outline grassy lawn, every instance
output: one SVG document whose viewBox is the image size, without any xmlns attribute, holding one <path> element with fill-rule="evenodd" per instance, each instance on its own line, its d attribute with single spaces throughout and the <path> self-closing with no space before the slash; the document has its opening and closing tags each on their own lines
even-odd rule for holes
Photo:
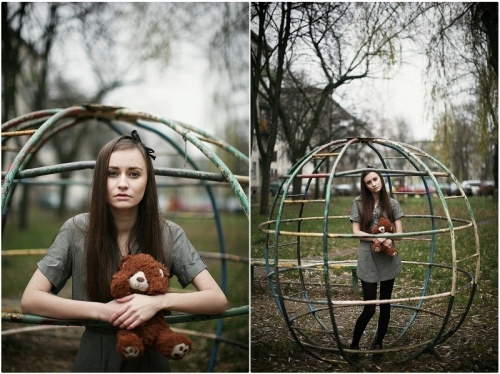
<svg viewBox="0 0 500 374">
<path fill-rule="evenodd" d="M 299 204 L 284 204 L 281 214 L 279 258 L 296 258 L 296 232 L 306 233 L 310 236 L 300 236 L 300 252 L 303 257 L 323 255 L 323 233 L 336 234 L 352 234 L 352 229 L 348 217 L 352 201 L 352 197 L 336 197 L 331 202 L 328 213 L 327 228 L 323 219 L 325 207 L 322 203 L 313 203 L 307 204 L 303 207 Z M 496 266 L 496 255 L 494 259 L 495 263 L 491 264 L 490 258 L 485 259 L 484 256 L 489 256 L 493 253 L 485 248 L 491 245 L 496 247 L 497 242 L 491 242 L 491 237 L 497 235 L 497 230 L 488 230 L 484 232 L 483 226 L 491 227 L 492 220 L 497 220 L 497 208 L 490 199 L 474 197 L 469 199 L 475 219 L 480 231 L 481 254 L 486 266 L 492 265 Z M 422 216 L 431 214 L 429 204 L 425 198 L 410 198 L 401 201 L 402 208 L 406 216 L 403 220 L 403 228 L 405 232 L 418 232 L 432 229 L 431 219 Z M 411 237 L 400 242 L 398 246 L 405 260 L 412 261 L 424 261 L 428 259 L 430 246 L 430 240 L 431 235 Z M 268 225 L 270 230 L 275 231 L 275 224 L 263 225 L 269 218 L 252 213 L 251 242 L 251 254 L 253 258 L 263 258 L 267 234 L 263 231 Z M 474 234 L 472 228 L 457 230 L 457 226 L 464 226 L 463 222 L 454 222 L 456 241 L 457 257 L 465 257 L 469 252 L 474 244 Z M 448 262 L 449 251 L 444 249 L 451 249 L 450 233 L 436 234 L 435 262 Z M 470 215 L 463 201 L 459 199 L 447 200 L 447 206 L 450 216 L 454 219 L 461 219 L 470 220 Z M 327 244 L 330 252 L 358 246 L 358 239 L 328 238 Z M 445 217 L 445 209 L 437 197 L 432 199 L 433 215 Z M 445 229 L 449 227 L 446 219 L 436 219 L 434 223 L 436 229 Z M 272 231 L 268 236 L 269 243 L 267 247 L 272 248 L 276 236 Z M 271 214 L 271 220 L 276 220 L 279 209 L 278 205 Z M 304 218 L 299 221 L 298 217 Z M 254 212 L 258 209 L 254 207 Z"/>
<path fill-rule="evenodd" d="M 369 369 L 379 371 L 495 371 L 498 323 L 498 207 L 489 199 L 472 196 L 469 200 L 477 226 L 480 245 L 480 269 L 477 289 L 466 320 L 456 333 L 443 344 L 441 351 L 452 349 L 453 360 L 445 359 L 440 363 L 427 357 L 404 366 L 390 365 Z M 427 296 L 451 291 L 452 272 L 448 267 L 430 266 L 425 263 L 451 265 L 455 260 L 460 270 L 457 274 L 456 292 L 447 329 L 453 328 L 466 308 L 471 289 L 471 280 L 476 271 L 475 238 L 473 228 L 458 229 L 466 224 L 462 220 L 470 220 L 470 215 L 463 199 L 448 199 L 446 209 L 436 196 L 432 200 L 433 216 L 445 216 L 447 211 L 454 220 L 455 240 L 455 254 L 452 256 L 452 242 L 450 233 L 437 233 L 433 247 L 430 235 L 410 237 L 396 244 L 402 260 L 420 264 L 403 264 L 403 271 L 396 280 L 393 298 L 403 298 L 421 295 L 422 287 L 427 286 Z M 296 204 L 285 204 L 280 213 L 280 235 L 266 234 L 256 227 L 269 219 L 258 214 L 258 207 L 253 207 L 251 229 L 251 258 L 263 258 L 267 242 L 270 257 L 274 256 L 274 240 L 278 240 L 278 259 L 296 259 L 299 251 L 301 258 L 323 258 L 323 233 L 352 234 L 351 225 L 347 217 L 349 213 L 353 197 L 334 197 L 329 207 L 327 225 L 323 219 L 325 209 L 324 203 Z M 315 371 L 313 363 L 303 356 L 298 346 L 284 337 L 291 337 L 275 304 L 269 294 L 269 283 L 261 273 L 252 292 L 252 309 L 261 312 L 252 314 L 252 368 L 256 371 L 268 371 L 288 367 L 286 361 L 279 359 L 282 354 L 297 363 L 287 369 L 291 371 Z M 280 274 L 281 291 L 285 296 L 301 298 L 303 294 L 299 279 L 303 280 L 309 298 L 323 301 L 326 297 L 323 268 L 311 270 L 290 270 Z M 449 228 L 445 218 L 433 221 L 424 215 L 431 215 L 430 203 L 425 198 L 407 198 L 400 201 L 404 213 L 403 228 L 406 233 L 430 230 Z M 288 317 L 298 329 L 305 329 L 309 335 L 326 346 L 335 346 L 328 331 L 322 333 L 313 317 L 300 317 L 306 310 L 305 304 L 285 300 Z M 410 332 L 397 344 L 405 346 L 434 337 L 441 326 L 440 320 L 421 312 Z M 359 241 L 355 239 L 327 238 L 328 259 L 335 260 L 356 260 Z M 361 311 L 360 306 L 335 312 L 336 323 L 341 340 L 349 341 L 355 319 Z M 397 336 L 400 326 L 405 326 L 411 313 L 404 309 L 396 308 L 393 314 L 388 341 Z M 422 308 L 445 315 L 449 297 L 425 301 Z M 331 284 L 348 285 L 351 280 L 350 274 L 344 270 L 331 269 L 328 274 Z M 330 290 L 334 300 L 362 299 L 361 292 L 350 296 L 346 289 L 333 286 Z M 343 365 L 324 366 L 317 360 L 319 371 L 346 371 Z M 271 339 L 267 338 L 269 325 L 282 326 Z M 316 314 L 326 325 L 330 324 L 330 316 L 325 312 Z M 309 235 L 300 237 L 300 247 L 295 233 L 300 231 Z M 278 205 L 271 214 L 271 220 L 277 220 Z M 402 304 L 415 307 L 417 302 L 406 302 Z M 267 229 L 275 230 L 276 226 L 273 222 Z M 476 360 L 470 358 L 480 356 L 485 358 Z M 272 308 L 261 316 L 267 308 Z"/>
<path fill-rule="evenodd" d="M 30 225 L 28 230 L 20 231 L 16 224 L 17 218 L 13 213 L 8 217 L 2 239 L 2 250 L 48 248 L 66 218 L 72 217 L 72 212 L 62 219 L 57 219 L 53 213 L 34 210 L 30 214 Z M 36 268 L 36 263 L 44 256 L 2 256 L 2 299 L 19 300 L 26 285 Z M 170 218 L 183 228 L 195 248 L 200 252 L 219 252 L 219 242 L 214 219 Z M 242 214 L 222 214 L 221 219 L 226 253 L 248 258 L 248 218 Z M 228 308 L 249 305 L 249 275 L 248 264 L 244 262 L 227 261 L 227 286 L 226 293 L 229 303 Z M 172 363 L 172 370 L 183 372 L 205 371 L 208 366 L 214 340 L 191 335 L 196 349 L 188 359 Z M 248 372 L 248 349 L 222 342 L 220 346 L 214 371 Z M 248 315 L 224 319 L 222 327 L 222 337 L 247 345 L 249 340 Z M 202 333 L 215 334 L 217 321 L 205 321 L 196 323 L 177 324 L 172 326 Z M 221 260 L 206 259 L 210 274 L 221 284 Z M 175 277 L 171 281 L 171 289 L 181 289 Z M 69 297 L 70 284 L 67 284 L 62 296 Z M 193 290 L 193 286 L 188 286 L 186 290 Z M 235 353 L 241 358 L 235 360 Z"/>
</svg>

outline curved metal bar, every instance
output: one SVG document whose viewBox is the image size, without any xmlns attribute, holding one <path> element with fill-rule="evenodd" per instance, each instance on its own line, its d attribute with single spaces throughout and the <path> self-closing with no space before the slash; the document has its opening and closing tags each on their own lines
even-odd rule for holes
<svg viewBox="0 0 500 374">
<path fill-rule="evenodd" d="M 288 190 L 290 183 L 293 179 L 293 175 L 297 175 L 302 166 L 308 162 L 309 157 L 314 151 L 313 149 L 299 161 L 292 169 L 292 177 L 285 180 L 283 186 L 285 186 L 283 195 L 283 199 L 285 199 L 288 193 Z M 298 341 L 299 339 L 294 332 L 290 327 L 290 321 L 288 317 L 288 313 L 285 306 L 282 298 L 275 298 L 275 301 L 284 317 L 290 332 L 295 340 Z M 269 260 L 267 247 L 269 242 L 266 236 L 266 248 L 265 253 L 266 271 L 269 271 Z M 276 281 L 276 289 L 279 295 L 282 295 L 281 286 L 280 281 L 278 276 L 275 281 Z M 278 233 L 275 234 L 274 255 L 275 259 L 278 254 L 277 241 L 277 237 Z M 279 221 L 281 219 L 281 215 L 283 211 L 283 200 L 279 207 L 277 220 Z M 271 279 L 269 279 L 269 283 L 272 290 L 275 288 Z M 298 261 L 300 261 L 300 252 L 297 247 Z M 278 194 L 277 194 L 274 201 L 276 202 Z M 275 269 L 277 265 L 275 260 Z M 304 287 L 304 283 L 302 280 L 302 284 Z M 307 297 L 307 293 L 305 293 L 305 297 Z M 274 207 L 271 212 L 274 211 Z M 300 225 L 298 227 L 300 230 Z"/>
<path fill-rule="evenodd" d="M 343 156 L 347 151 L 348 147 L 355 142 L 355 138 L 345 143 L 335 161 L 332 167 L 328 181 L 326 185 L 325 205 L 323 217 L 323 276 L 325 280 L 325 284 L 328 303 L 328 307 L 333 329 L 334 336 L 340 350 L 342 356 L 349 361 L 352 359 L 344 352 L 335 320 L 334 305 L 332 301 L 328 268 L 328 259 L 329 255 L 328 246 L 328 225 L 329 220 L 326 218 L 329 216 L 331 189 L 335 172 Z"/>
<path fill-rule="evenodd" d="M 14 160 L 14 161 L 6 175 L 2 184 L 2 203 L 1 208 L 4 212 L 5 203 L 7 198 L 7 195 L 15 175 L 16 175 L 21 165 L 31 150 L 41 139 L 45 132 L 56 122 L 60 119 L 72 114 L 82 113 L 85 109 L 82 107 L 71 107 L 60 111 L 46 121 L 44 123 L 38 130 L 25 144 Z"/>
<path fill-rule="evenodd" d="M 397 234 L 371 234 L 367 236 L 375 238 L 377 237 L 384 238 L 405 238 L 415 236 L 426 236 L 434 234 L 441 234 L 450 232 L 450 228 L 444 228 L 440 229 L 412 232 L 408 232 Z M 323 237 L 323 233 L 313 232 L 315 233 L 305 232 L 298 232 L 284 231 L 280 230 L 279 233 L 284 236 L 291 236 L 314 237 Z M 359 239 L 366 236 L 357 235 L 353 234 L 343 234 L 327 233 L 326 236 L 330 238 L 338 238 Z M 467 223 L 465 226 L 454 227 L 454 231 L 468 228 L 473 227 L 473 223 L 469 221 L 454 219 L 454 221 L 463 222 Z M 257 226 L 260 228 L 265 224 L 268 224 L 276 222 L 276 225 L 278 225 L 278 221 L 268 221 Z M 263 229 L 261 230 L 267 233 L 275 233 L 277 230 L 267 230 Z M 437 217 L 435 216 L 430 216 L 426 218 Z"/>
<path fill-rule="evenodd" d="M 88 119 L 95 119 L 105 122 L 117 132 L 121 133 L 119 129 L 113 125 L 111 121 L 121 121 L 144 128 L 157 133 L 175 147 L 180 154 L 184 154 L 183 150 L 174 142 L 164 134 L 144 123 L 140 120 L 154 121 L 166 125 L 192 143 L 206 155 L 221 171 L 222 175 L 200 171 L 189 157 L 185 156 L 196 170 L 186 170 L 161 168 L 155 169 L 155 174 L 183 178 L 200 180 L 207 190 L 213 206 L 218 229 L 221 252 L 218 257 L 222 264 L 222 288 L 224 292 L 226 288 L 226 262 L 222 230 L 215 199 L 209 184 L 204 183 L 204 180 L 218 182 L 229 183 L 236 194 L 245 212 L 248 217 L 248 199 L 239 184 L 249 184 L 249 177 L 234 176 L 222 161 L 209 149 L 202 144 L 193 134 L 197 133 L 203 136 L 202 141 L 212 143 L 223 149 L 248 165 L 249 158 L 224 141 L 192 126 L 184 125 L 188 129 L 187 133 L 177 124 L 170 125 L 168 120 L 145 113 L 133 111 L 128 109 L 90 104 L 79 107 L 39 111 L 12 120 L 2 125 L 2 130 L 6 131 L 17 126 L 18 130 L 26 128 L 39 127 L 18 154 L 14 161 L 13 165 L 7 173 L 3 173 L 2 196 L 2 211 L 6 214 L 6 203 L 13 192 L 12 178 L 26 178 L 94 167 L 95 162 L 80 162 L 63 165 L 25 170 L 23 166 L 27 164 L 36 150 L 55 134 Z M 209 371 L 213 369 L 217 352 L 218 343 L 217 339 L 212 353 Z M 217 336 L 222 333 L 222 319 L 218 319 Z M 10 134 L 1 139 L 3 143 Z M 69 122 L 60 121 L 69 117 Z"/>
<path fill-rule="evenodd" d="M 306 299 L 309 299 L 309 295 L 306 286 L 306 282 L 304 278 L 304 273 L 301 268 L 299 271 L 299 277 L 301 284 L 302 291 Z M 329 329 L 323 322 L 316 312 L 316 310 L 312 304 L 308 303 L 309 310 L 313 312 L 313 316 L 320 326 L 325 330 Z M 297 257 L 300 258 L 300 251 L 301 237 L 298 235 L 297 240 L 296 249 Z M 326 160 L 324 157 L 315 167 L 313 171 L 313 176 L 319 170 L 322 165 Z M 325 149 L 324 148 L 318 148 L 311 153 L 308 160 L 314 159 L 320 150 Z M 305 203 L 301 203 L 301 208 L 299 214 L 299 219 L 303 218 L 302 216 L 304 211 Z M 310 178 L 307 184 L 305 192 L 306 197 L 313 178 Z M 302 220 L 300 220 L 298 224 L 298 231 L 301 232 L 301 224 Z M 285 220 L 282 220 L 283 223 Z"/>
<path fill-rule="evenodd" d="M 215 252 L 199 252 L 201 258 L 208 259 L 222 259 L 234 262 L 249 263 L 249 259 L 246 257 L 238 256 L 225 253 Z M 0 251 L 0 256 L 14 256 L 37 255 L 43 255 L 47 253 L 48 249 L 12 249 L 10 250 L 4 250 Z"/>
<path fill-rule="evenodd" d="M 110 324 L 102 321 L 96 320 L 64 319 L 57 319 L 44 317 L 35 315 L 16 313 L 2 313 L 2 322 L 12 322 L 32 324 L 55 325 L 78 326 L 84 326 L 101 327 L 113 329 L 117 329 Z M 249 313 L 249 305 L 232 308 L 222 314 L 216 315 L 181 314 L 177 315 L 165 316 L 166 321 L 171 324 L 191 322 L 197 322 L 245 315 Z"/>
<path fill-rule="evenodd" d="M 46 117 L 44 121 L 54 115 L 60 112 L 62 109 L 59 108 L 57 109 L 42 110 L 29 113 L 25 115 L 20 116 L 8 121 L 1 126 L 1 132 L 7 131 L 19 124 L 35 120 Z"/>
<path fill-rule="evenodd" d="M 83 120 L 73 119 L 75 118 L 70 118 L 67 123 L 62 123 L 60 126 L 56 121 L 51 127 L 47 129 L 46 134 L 37 142 L 33 148 L 26 157 L 19 168 L 19 172 L 22 172 L 31 161 L 40 148 L 55 135 L 77 124 Z M 5 227 L 5 224 L 10 206 L 11 199 L 14 193 L 17 186 L 16 185 L 12 185 L 9 190 L 6 199 L 2 213 L 2 227 Z M 41 125 L 46 118 L 47 117 L 37 118 L 37 119 L 28 121 L 27 125 L 36 123 Z M 23 123 L 18 126 L 24 128 Z M 2 180 L 4 177 L 3 172 L 2 174 Z"/>
<path fill-rule="evenodd" d="M 268 273 L 270 272 L 269 259 L 269 235 L 266 235 L 265 239 L 264 256 L 266 272 Z M 289 185 L 288 178 L 281 183 L 279 191 L 284 191 L 283 199 L 287 196 L 288 192 Z M 306 155 L 300 160 L 298 164 L 293 167 L 292 170 L 297 170 L 301 167 L 299 165 L 303 164 L 310 154 L 311 154 L 315 151 L 311 151 L 308 155 Z M 269 216 L 270 218 L 274 214 L 274 210 L 278 201 L 279 194 L 276 194 L 274 200 L 272 207 L 270 211 Z M 275 301 L 281 314 L 285 314 L 284 306 L 279 299 L 275 299 Z M 278 250 L 277 243 L 277 232 L 274 236 L 275 243 L 273 249 L 274 249 L 273 256 L 276 259 Z M 278 222 L 281 218 L 283 210 L 283 202 L 278 206 L 277 219 Z M 272 291 L 274 291 L 275 287 L 271 279 L 269 279 L 269 286 Z M 278 278 L 277 282 L 276 287 L 281 294 L 279 280 Z M 276 266 L 274 270 L 277 270 Z M 284 320 L 287 320 L 286 316 Z"/>
<path fill-rule="evenodd" d="M 422 307 L 424 300 L 448 298 L 446 311 L 442 316 L 442 326 L 433 338 L 419 345 L 418 355 L 443 341 L 453 334 L 464 320 L 474 297 L 477 279 L 470 271 L 456 267 L 458 262 L 468 260 L 475 261 L 477 276 L 480 257 L 478 253 L 479 244 L 476 223 L 472 214 L 469 219 L 455 218 L 451 216 L 444 195 L 437 182 L 437 177 L 445 176 L 452 178 L 465 202 L 470 213 L 472 213 L 463 189 L 450 171 L 435 159 L 415 147 L 381 138 L 349 138 L 331 142 L 308 153 L 288 171 L 282 184 L 283 195 L 276 194 L 268 220 L 259 224 L 258 228 L 265 234 L 264 260 L 271 293 L 294 339 L 300 347 L 316 358 L 324 360 L 319 352 L 326 349 L 322 342 L 309 335 L 307 329 L 298 328 L 297 321 L 306 314 L 318 323 L 315 333 L 323 332 L 336 340 L 337 346 L 334 350 L 341 355 L 344 360 L 351 362 L 348 353 L 352 353 L 342 346 L 336 324 L 336 309 L 350 307 L 354 305 L 385 304 L 411 309 L 413 312 L 400 337 L 405 335 L 420 313 L 427 311 Z M 329 215 L 333 180 L 340 177 L 358 177 L 364 170 L 381 172 L 382 176 L 388 178 L 387 184 L 392 195 L 390 176 L 410 176 L 419 177 L 424 185 L 429 210 L 429 214 L 421 215 L 405 214 L 406 218 L 428 219 L 431 224 L 430 229 L 398 234 L 379 234 L 372 237 L 393 238 L 401 238 L 407 240 L 428 240 L 417 238 L 430 236 L 429 263 L 418 263 L 427 268 L 423 286 L 416 289 L 420 295 L 388 300 L 364 301 L 356 301 L 332 300 L 329 268 L 335 268 L 336 261 L 329 260 L 328 241 L 332 238 L 359 239 L 359 235 L 329 232 L 329 219 L 348 218 L 348 216 Z M 383 165 L 382 169 L 367 168 L 343 171 L 336 171 L 349 146 L 359 142 L 373 151 Z M 306 191 L 308 190 L 313 179 L 325 178 L 325 200 L 298 199 L 288 193 L 288 187 L 298 178 L 308 179 Z M 476 240 L 476 254 L 465 253 L 459 260 L 456 252 L 454 231 L 465 230 L 473 227 Z M 323 237 L 323 260 L 302 262 L 301 241 L 303 237 Z M 451 290 L 428 295 L 428 290 L 431 280 L 431 270 L 436 267 L 443 267 L 451 271 Z M 436 250 L 436 235 L 448 234 L 451 238 L 451 264 L 434 264 L 434 254 Z M 314 274 L 322 272 L 324 299 L 310 298 L 307 287 L 311 285 L 304 281 L 306 274 L 312 270 Z M 295 237 L 296 257 L 290 261 L 279 257 L 279 248 L 287 244 L 281 244 L 279 240 L 286 237 Z M 457 301 L 455 297 L 457 292 L 467 292 L 469 297 L 465 312 L 452 318 L 452 311 Z M 309 203 L 321 203 L 325 205 L 323 217 L 303 217 L 304 206 Z M 432 181 L 436 187 L 436 193 L 443 205 L 444 215 L 440 217 L 434 213 L 434 202 L 431 197 L 428 180 Z M 292 284 L 300 289 L 292 295 L 286 295 L 281 283 L 287 283 L 284 278 L 288 272 L 296 279 L 298 273 L 298 281 Z M 329 173 L 316 173 L 319 169 L 315 160 L 324 160 L 332 155 L 337 157 Z M 302 228 L 303 222 L 323 219 L 323 232 L 304 232 Z M 401 170 L 391 169 L 386 161 L 391 158 L 401 158 L 416 170 Z M 297 218 L 284 218 L 284 207 L 291 204 L 300 204 Z M 288 303 L 304 303 L 309 310 L 302 315 L 298 315 L 291 310 L 287 310 Z M 376 145 L 386 147 L 403 157 L 386 157 L 377 149 Z M 422 161 L 421 156 L 436 163 L 443 171 L 433 171 Z M 465 287 L 457 285 L 459 272 L 466 274 L 470 282 Z M 328 309 L 330 320 L 332 324 L 329 329 L 319 312 Z M 314 161 L 313 172 L 301 172 L 309 161 Z M 297 224 L 296 230 L 283 231 L 283 224 Z M 446 227 L 436 228 L 439 220 L 447 221 Z M 417 306 L 400 305 L 406 301 L 417 302 Z M 394 351 L 406 350 L 405 347 L 390 347 Z M 318 309 L 318 305 L 324 305 L 325 308 Z M 271 245 L 270 238 L 274 239 Z M 402 261 L 408 264 L 413 262 Z"/>
<path fill-rule="evenodd" d="M 17 173 L 14 177 L 14 179 L 19 179 L 32 178 L 42 176 L 62 173 L 63 172 L 89 169 L 93 169 L 96 161 L 79 161 L 77 162 L 65 163 L 61 164 L 35 168 L 22 170 Z M 192 179 L 204 180 L 216 182 L 222 182 L 227 183 L 227 180 L 220 174 L 196 170 L 192 170 L 173 168 L 168 168 L 158 167 L 154 169 L 156 175 Z M 236 176 L 237 180 L 244 184 L 247 182 L 248 178 L 243 176 Z M 2 179 L 6 177 L 7 172 L 1 172 Z"/>
<path fill-rule="evenodd" d="M 395 150 L 413 165 L 414 168 L 418 171 L 420 171 L 416 164 L 418 162 L 423 165 L 427 175 L 429 172 L 429 170 L 421 160 L 413 158 L 408 153 L 404 152 L 402 148 L 393 144 L 388 144 L 389 147 Z M 427 198 L 429 204 L 430 214 L 432 217 L 434 214 L 434 210 L 427 183 L 423 176 L 421 176 L 423 182 L 425 187 Z M 428 267 L 422 291 L 422 295 L 426 295 L 430 280 L 432 269 L 432 267 Z M 429 258 L 429 262 L 432 263 L 434 258 L 436 237 L 434 233 L 431 236 L 431 242 Z M 404 336 L 415 320 L 417 316 L 418 312 L 416 310 L 415 312 L 405 328 L 400 335 L 396 342 Z M 435 219 L 431 217 L 431 229 L 434 230 L 435 228 Z M 437 182 L 433 176 L 432 177 L 434 182 L 436 186 L 438 186 Z M 419 302 L 418 307 L 421 307 L 423 300 Z M 445 205 L 445 209 L 447 210 L 447 206 Z M 448 221 L 449 227 L 451 223 Z M 450 227 L 453 227 L 452 223 Z"/>
<path fill-rule="evenodd" d="M 234 176 L 218 156 L 217 156 L 196 137 L 190 134 L 191 130 L 186 130 L 176 123 L 162 118 L 159 121 L 172 129 L 182 136 L 186 140 L 193 144 L 218 168 L 224 177 L 230 184 L 232 188 L 239 200 L 246 215 L 249 216 L 248 198 L 238 182 Z"/>
<path fill-rule="evenodd" d="M 249 165 L 249 158 L 244 154 L 222 139 L 216 136 L 212 135 L 205 131 L 201 129 L 182 122 L 176 121 L 178 123 L 182 126 L 189 130 L 197 133 L 205 137 L 205 141 L 212 143 L 217 145 L 248 165 Z"/>
<path fill-rule="evenodd" d="M 467 198 L 467 196 L 460 183 L 447 167 L 438 160 L 431 156 L 427 154 L 428 158 L 442 168 L 451 179 L 453 180 L 461 194 L 464 199 L 469 214 L 473 223 L 474 229 L 476 249 L 476 253 L 480 258 L 480 245 L 477 224 L 475 220 L 473 211 Z M 476 270 L 475 279 L 477 280 L 479 279 L 480 271 L 480 263 L 479 258 L 476 266 Z M 413 148 L 412 145 L 408 147 Z"/>
</svg>

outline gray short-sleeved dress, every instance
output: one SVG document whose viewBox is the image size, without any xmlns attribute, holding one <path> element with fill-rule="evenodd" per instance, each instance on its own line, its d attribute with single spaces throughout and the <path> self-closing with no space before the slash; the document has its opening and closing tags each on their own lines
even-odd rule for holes
<svg viewBox="0 0 500 374">
<path fill-rule="evenodd" d="M 85 288 L 84 244 L 88 222 L 88 214 L 80 214 L 65 222 L 45 256 L 38 264 L 38 268 L 49 280 L 53 287 L 51 292 L 57 294 L 64 286 L 69 278 L 72 277 L 72 298 L 76 300 L 87 300 Z M 93 329 L 87 328 L 82 336 L 78 353 L 72 371 L 79 372 L 159 372 L 170 371 L 169 361 L 155 350 L 147 350 L 143 356 L 129 360 L 123 360 L 116 350 L 116 330 L 97 331 Z M 164 243 L 171 243 L 168 257 L 171 276 L 175 274 L 181 285 L 185 287 L 203 270 L 207 267 L 186 236 L 183 230 L 177 224 L 167 221 L 164 232 Z M 139 244 L 135 243 L 130 251 L 135 254 L 140 251 Z"/>
<path fill-rule="evenodd" d="M 357 268 L 357 276 L 365 282 L 375 283 L 387 280 L 394 279 L 402 270 L 402 264 L 399 256 L 390 257 L 384 254 L 375 253 L 371 249 L 371 242 L 360 240 Z M 351 209 L 350 220 L 356 222 L 360 222 L 360 211 L 362 208 L 360 195 L 353 200 Z M 392 208 L 393 216 L 394 220 L 402 218 L 404 214 L 399 204 L 396 200 L 391 198 L 390 200 Z M 375 226 L 378 222 L 380 211 L 380 206 L 375 206 L 373 213 L 373 221 L 369 228 Z"/>
</svg>

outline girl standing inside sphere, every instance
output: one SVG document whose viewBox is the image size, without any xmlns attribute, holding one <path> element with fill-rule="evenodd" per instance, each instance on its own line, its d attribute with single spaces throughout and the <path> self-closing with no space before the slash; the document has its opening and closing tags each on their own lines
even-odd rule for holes
<svg viewBox="0 0 500 374">
<path fill-rule="evenodd" d="M 157 190 L 152 162 L 154 151 L 143 144 L 134 130 L 130 136 L 121 136 L 110 141 L 101 149 L 95 164 L 89 213 L 80 214 L 70 219 L 63 225 L 44 258 L 38 263 L 38 267 L 26 288 L 21 301 L 21 312 L 59 319 L 92 319 L 108 322 L 119 328 L 132 329 L 147 321 L 160 310 L 173 310 L 187 313 L 204 314 L 221 314 L 227 309 L 227 299 L 208 271 L 206 266 L 179 226 L 160 217 Z M 160 371 L 170 371 L 169 361 L 155 350 L 149 350 L 142 356 L 129 360 L 123 360 L 116 350 L 116 329 L 87 327 L 82 336 L 73 371 L 86 372 L 133 371 L 137 372 Z M 111 278 L 118 270 L 119 259 L 125 254 L 147 253 L 167 266 L 183 287 L 192 283 L 198 292 L 188 293 L 170 293 L 154 296 L 135 294 L 114 301 L 110 293 Z M 72 276 L 72 299 L 66 299 L 56 295 Z"/>
<path fill-rule="evenodd" d="M 371 237 L 371 228 L 377 224 L 379 217 L 387 217 L 396 228 L 396 234 L 403 231 L 401 219 L 404 215 L 399 203 L 388 195 L 382 176 L 378 171 L 368 171 L 362 172 L 361 179 L 361 195 L 355 198 L 352 204 L 350 218 L 354 234 L 368 237 L 360 239 L 357 268 L 357 274 L 362 283 L 363 297 L 365 301 L 376 299 L 378 284 L 380 282 L 380 300 L 391 299 L 395 277 L 402 271 L 402 264 L 399 256 L 388 256 L 382 253 L 376 253 L 371 250 L 371 243 L 382 243 L 390 247 L 394 246 L 394 239 L 375 238 Z M 359 349 L 359 343 L 367 325 L 375 313 L 376 305 L 365 305 L 361 314 L 358 318 L 355 326 L 350 349 Z M 371 348 L 378 350 L 382 349 L 383 343 L 389 324 L 391 308 L 390 304 L 380 304 L 380 312 L 376 339 Z M 382 355 L 374 354 L 373 359 L 379 359 Z M 354 355 L 353 359 L 359 359 L 358 355 Z"/>
</svg>

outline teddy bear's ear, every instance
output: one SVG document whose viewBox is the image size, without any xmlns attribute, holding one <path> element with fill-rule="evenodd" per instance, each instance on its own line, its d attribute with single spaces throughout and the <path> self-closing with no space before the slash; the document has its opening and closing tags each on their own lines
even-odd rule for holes
<svg viewBox="0 0 500 374">
<path fill-rule="evenodd" d="M 132 256 L 133 255 L 126 255 L 121 258 L 119 263 L 119 267 L 122 268 L 125 264 Z"/>
<path fill-rule="evenodd" d="M 162 264 L 161 263 L 159 270 L 160 273 L 162 277 L 164 277 L 168 278 L 169 276 L 169 271 L 167 267 Z"/>
</svg>

